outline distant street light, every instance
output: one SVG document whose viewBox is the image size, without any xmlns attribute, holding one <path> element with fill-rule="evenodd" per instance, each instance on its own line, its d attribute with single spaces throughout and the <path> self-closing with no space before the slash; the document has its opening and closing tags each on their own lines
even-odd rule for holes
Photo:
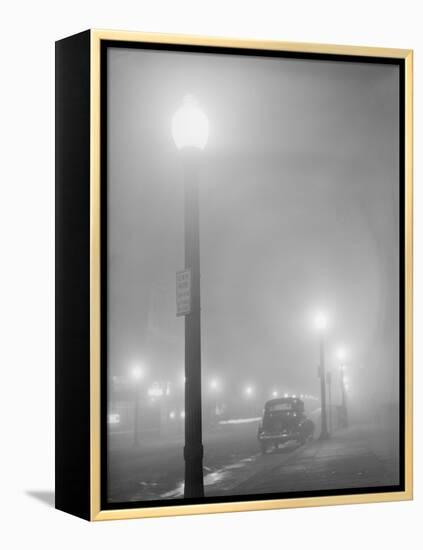
<svg viewBox="0 0 423 550">
<path fill-rule="evenodd" d="M 219 389 L 219 381 L 216 379 L 212 379 L 210 382 L 210 388 L 215 391 Z"/>
<path fill-rule="evenodd" d="M 252 386 L 246 386 L 245 391 L 245 395 L 248 397 L 252 396 L 254 391 Z"/>
<path fill-rule="evenodd" d="M 315 326 L 316 330 L 317 330 L 321 332 L 326 331 L 328 323 L 328 321 L 327 317 L 324 313 L 320 312 L 316 314 L 314 321 Z"/>
<path fill-rule="evenodd" d="M 141 380 L 144 376 L 144 371 L 142 367 L 138 365 L 135 365 L 131 370 L 131 376 L 133 379 L 133 380 L 137 381 Z"/>
<path fill-rule="evenodd" d="M 341 409 L 342 413 L 341 424 L 343 428 L 347 428 L 349 423 L 348 420 L 347 394 L 348 385 L 345 375 L 346 366 L 345 365 L 345 361 L 347 358 L 347 352 L 345 348 L 339 347 L 337 351 L 337 358 L 340 362 L 339 369 L 340 378 L 341 394 Z"/>
<path fill-rule="evenodd" d="M 172 121 L 172 133 L 177 149 L 181 151 L 184 165 L 184 231 L 185 269 L 190 272 L 190 312 L 185 314 L 185 443 L 184 451 L 185 467 L 185 477 L 184 494 L 185 498 L 198 498 L 204 496 L 203 463 L 201 384 L 201 323 L 200 300 L 200 254 L 199 231 L 199 193 L 197 169 L 199 152 L 206 146 L 209 130 L 208 119 L 192 96 L 186 96 L 182 106 L 174 115 Z"/>
<path fill-rule="evenodd" d="M 220 392 L 220 384 L 219 380 L 215 379 L 210 380 L 210 388 L 213 395 L 213 409 L 214 419 L 212 420 L 216 420 L 219 412 L 218 401 L 218 395 Z"/>
<path fill-rule="evenodd" d="M 164 394 L 163 386 L 162 388 L 160 385 L 161 384 L 155 383 L 148 389 L 147 393 L 149 397 L 155 398 L 162 397 Z"/>
<path fill-rule="evenodd" d="M 326 371 L 326 380 L 328 392 L 328 417 L 329 433 L 332 433 L 333 429 L 333 423 L 332 418 L 333 414 L 332 407 L 332 375 L 330 371 Z"/>
<path fill-rule="evenodd" d="M 140 383 L 144 376 L 144 370 L 140 365 L 136 365 L 131 368 L 130 375 L 134 383 L 133 389 L 134 408 L 133 406 L 134 414 L 134 445 L 137 446 L 139 442 L 139 397 L 139 389 Z"/>
<path fill-rule="evenodd" d="M 324 338 L 328 324 L 328 320 L 326 314 L 320 312 L 315 316 L 314 323 L 315 327 L 319 334 L 319 357 L 320 361 L 319 366 L 319 372 L 321 392 L 321 429 L 320 440 L 327 440 L 330 436 L 328 430 L 327 422 L 326 399 L 326 385 L 325 362 L 325 342 Z"/>
<path fill-rule="evenodd" d="M 336 352 L 336 356 L 338 360 L 342 362 L 345 361 L 347 354 L 346 349 L 343 347 L 339 347 Z"/>
<path fill-rule="evenodd" d="M 245 394 L 247 404 L 246 405 L 246 413 L 249 415 L 254 415 L 255 413 L 255 401 L 253 398 L 255 392 L 255 388 L 250 384 L 249 384 L 245 386 L 244 391 L 244 396 Z"/>
<path fill-rule="evenodd" d="M 277 392 L 276 390 L 272 392 L 272 396 L 273 398 L 277 398 L 278 396 L 278 390 Z"/>
</svg>

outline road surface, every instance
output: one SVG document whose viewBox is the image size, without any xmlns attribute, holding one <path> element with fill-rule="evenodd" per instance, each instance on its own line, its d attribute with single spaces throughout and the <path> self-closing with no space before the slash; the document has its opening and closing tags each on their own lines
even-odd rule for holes
<svg viewBox="0 0 423 550">
<path fill-rule="evenodd" d="M 353 426 L 349 429 L 336 432 L 329 441 L 322 442 L 315 440 L 303 446 L 288 442 L 276 452 L 261 456 L 256 439 L 257 422 L 221 426 L 204 434 L 204 467 L 206 496 L 229 496 L 308 491 L 343 488 L 374 487 L 398 484 L 398 440 L 393 431 L 381 426 Z M 109 481 L 109 502 L 124 502 L 181 498 L 183 494 L 183 441 L 181 435 L 153 440 L 141 440 L 138 447 L 134 447 L 130 435 L 115 434 L 110 440 Z"/>
</svg>

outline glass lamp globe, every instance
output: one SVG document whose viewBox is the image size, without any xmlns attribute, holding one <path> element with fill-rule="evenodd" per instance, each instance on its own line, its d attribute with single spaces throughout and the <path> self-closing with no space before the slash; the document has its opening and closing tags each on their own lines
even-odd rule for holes
<svg viewBox="0 0 423 550">
<path fill-rule="evenodd" d="M 132 368 L 131 373 L 132 378 L 136 381 L 138 381 L 142 379 L 144 373 L 142 367 L 138 365 L 137 365 Z"/>
<path fill-rule="evenodd" d="M 314 323 L 315 327 L 319 332 L 323 332 L 327 329 L 328 321 L 327 317 L 324 313 L 320 312 L 315 316 Z"/>
<path fill-rule="evenodd" d="M 347 353 L 345 349 L 346 348 L 340 347 L 337 351 L 337 359 L 341 360 L 339 361 L 344 361 L 346 358 Z"/>
<path fill-rule="evenodd" d="M 193 96 L 189 95 L 184 97 L 183 105 L 175 112 L 172 121 L 172 134 L 176 147 L 181 150 L 187 148 L 204 149 L 207 143 L 209 131 L 209 125 L 207 117 L 199 107 L 197 102 Z"/>
</svg>

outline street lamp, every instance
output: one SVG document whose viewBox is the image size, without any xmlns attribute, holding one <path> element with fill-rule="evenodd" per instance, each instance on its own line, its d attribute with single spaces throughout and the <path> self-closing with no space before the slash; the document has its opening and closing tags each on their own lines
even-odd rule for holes
<svg viewBox="0 0 423 550">
<path fill-rule="evenodd" d="M 244 387 L 244 393 L 248 404 L 246 404 L 246 414 L 251 415 L 255 412 L 255 405 L 253 397 L 255 392 L 255 391 L 254 387 L 250 384 L 249 384 Z"/>
<path fill-rule="evenodd" d="M 250 386 L 246 386 L 245 391 L 245 395 L 248 397 L 252 396 L 253 392 L 253 390 L 252 386 L 248 385 Z"/>
<path fill-rule="evenodd" d="M 337 358 L 340 362 L 339 367 L 340 378 L 341 392 L 341 399 L 342 421 L 342 427 L 347 429 L 348 425 L 348 421 L 347 398 L 347 382 L 345 376 L 345 361 L 347 357 L 347 353 L 344 347 L 340 347 L 337 351 Z"/>
<path fill-rule="evenodd" d="M 328 394 L 328 421 L 329 433 L 332 433 L 333 429 L 333 425 L 332 394 L 332 374 L 330 370 L 329 369 L 326 373 L 326 379 Z"/>
<path fill-rule="evenodd" d="M 207 118 L 193 97 L 186 95 L 182 105 L 172 117 L 172 135 L 177 149 L 183 154 L 184 176 L 184 232 L 185 268 L 190 274 L 190 305 L 189 312 L 185 314 L 185 443 L 184 451 L 185 467 L 185 476 L 184 495 L 186 499 L 204 497 L 202 427 L 201 378 L 201 331 L 200 298 L 199 203 L 199 193 L 197 167 L 198 154 L 207 145 L 209 126 Z"/>
<path fill-rule="evenodd" d="M 346 349 L 343 347 L 339 347 L 336 352 L 336 356 L 337 358 L 341 363 L 345 361 L 347 354 Z"/>
<path fill-rule="evenodd" d="M 137 382 L 141 380 L 142 379 L 144 375 L 144 371 L 141 366 L 137 365 L 136 365 L 132 367 L 131 372 L 131 376 L 133 380 Z"/>
<path fill-rule="evenodd" d="M 210 382 L 210 388 L 215 391 L 218 390 L 219 386 L 219 383 L 217 379 L 212 379 Z"/>
<path fill-rule="evenodd" d="M 326 331 L 328 323 L 327 315 L 321 312 L 320 312 L 318 313 L 317 313 L 314 320 L 315 329 L 321 332 Z"/>
<path fill-rule="evenodd" d="M 328 320 L 326 314 L 320 312 L 315 315 L 314 323 L 315 327 L 319 334 L 319 372 L 321 392 L 321 430 L 320 439 L 325 440 L 330 437 L 327 424 L 326 397 L 326 386 L 325 363 L 324 337 L 328 326 Z"/>
<path fill-rule="evenodd" d="M 213 395 L 213 420 L 217 420 L 218 414 L 219 414 L 218 397 L 220 386 L 219 380 L 213 378 L 210 382 L 210 389 Z"/>
<path fill-rule="evenodd" d="M 131 368 L 130 375 L 134 383 L 134 390 L 133 394 L 134 398 L 134 408 L 133 406 L 134 414 L 134 445 L 137 446 L 139 442 L 139 386 L 141 381 L 144 376 L 144 371 L 142 367 L 138 365 L 136 365 Z"/>
<path fill-rule="evenodd" d="M 206 116 L 199 106 L 195 98 L 191 95 L 186 95 L 183 100 L 183 104 L 175 113 L 172 120 L 172 134 L 176 147 L 180 150 L 190 148 L 199 149 L 203 150 L 207 144 L 209 131 L 209 124 Z"/>
</svg>

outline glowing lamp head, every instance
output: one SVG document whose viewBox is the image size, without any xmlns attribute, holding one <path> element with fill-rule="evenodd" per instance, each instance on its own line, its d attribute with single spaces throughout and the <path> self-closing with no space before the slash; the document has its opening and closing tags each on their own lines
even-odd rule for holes
<svg viewBox="0 0 423 550">
<path fill-rule="evenodd" d="M 157 384 L 153 384 L 148 390 L 148 396 L 154 398 L 163 396 L 164 392 L 162 387 L 160 387 L 160 385 L 156 383 Z"/>
<path fill-rule="evenodd" d="M 320 312 L 315 316 L 314 321 L 314 325 L 317 331 L 322 332 L 326 330 L 328 325 L 328 321 L 327 317 L 324 313 Z"/>
<path fill-rule="evenodd" d="M 253 390 L 252 386 L 247 386 L 245 389 L 245 393 L 247 396 L 251 396 L 253 394 Z"/>
<path fill-rule="evenodd" d="M 131 373 L 132 379 L 138 382 L 139 381 L 143 378 L 144 374 L 144 372 L 142 368 L 139 366 L 137 365 L 132 368 Z"/>
<path fill-rule="evenodd" d="M 181 150 L 182 149 L 191 148 L 203 150 L 207 144 L 209 131 L 209 123 L 207 118 L 203 111 L 199 107 L 197 102 L 193 96 L 186 95 L 183 104 L 175 113 L 172 120 L 172 134 L 176 147 Z"/>
<path fill-rule="evenodd" d="M 343 347 L 339 347 L 336 353 L 336 355 L 338 360 L 343 361 L 346 359 L 347 353 L 345 348 Z"/>
</svg>

